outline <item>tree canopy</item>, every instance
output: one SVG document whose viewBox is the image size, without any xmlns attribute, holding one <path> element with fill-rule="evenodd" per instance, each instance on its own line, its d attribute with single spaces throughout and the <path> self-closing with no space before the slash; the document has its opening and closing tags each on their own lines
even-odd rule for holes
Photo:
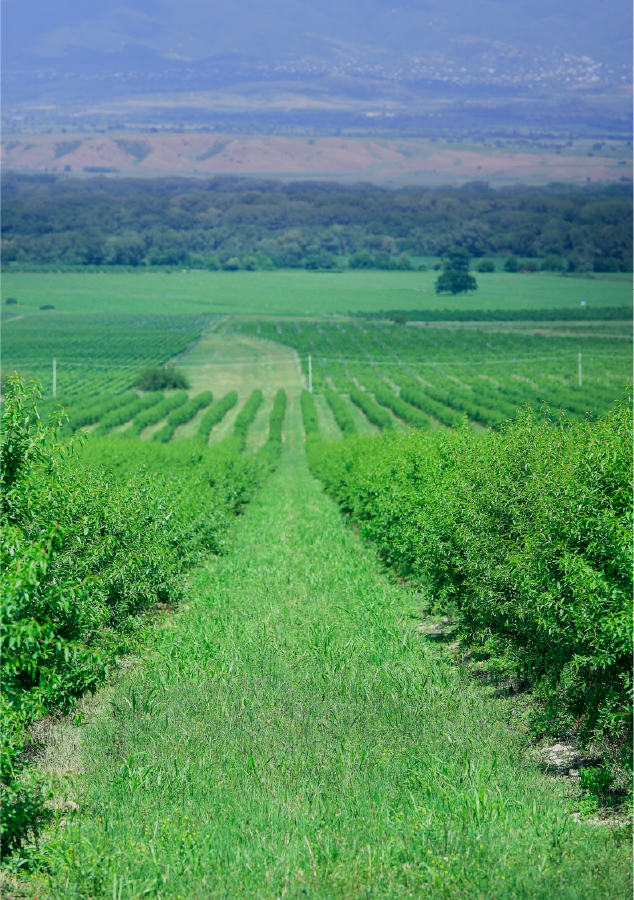
<svg viewBox="0 0 634 900">
<path fill-rule="evenodd" d="M 390 190 L 371 185 L 346 186 L 334 183 L 298 182 L 286 185 L 279 181 L 224 176 L 210 179 L 175 178 L 141 179 L 98 176 L 79 180 L 67 177 L 7 173 L 2 180 L 2 256 L 5 265 L 42 264 L 140 266 L 174 266 L 238 268 L 302 267 L 329 269 L 346 259 L 353 268 L 410 269 L 412 256 L 450 258 L 453 270 L 464 270 L 465 257 L 512 256 L 523 258 L 557 257 L 565 269 L 628 272 L 632 265 L 632 189 L 626 185 L 483 190 L 467 185 L 463 188 L 408 188 Z"/>
</svg>

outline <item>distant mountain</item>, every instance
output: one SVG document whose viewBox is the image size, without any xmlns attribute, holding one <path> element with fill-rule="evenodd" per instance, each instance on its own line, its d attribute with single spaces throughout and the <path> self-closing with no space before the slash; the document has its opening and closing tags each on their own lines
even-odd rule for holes
<svg viewBox="0 0 634 900">
<path fill-rule="evenodd" d="M 241 113 L 311 107 L 351 113 L 381 114 L 392 102 L 395 112 L 407 110 L 427 110 L 435 92 L 443 103 L 470 102 L 491 102 L 491 96 L 530 102 L 542 94 L 547 102 L 568 93 L 609 117 L 628 109 L 625 88 L 631 81 L 632 8 L 621 0 L 516 0 L 512 3 L 501 0 L 428 0 L 424 2 L 389 2 L 379 0 L 270 0 L 123 0 L 30 0 L 4 0 L 2 36 L 5 114 L 11 122 L 37 117 L 36 107 L 88 116 L 88 107 L 135 95 L 156 98 L 149 103 L 153 111 L 181 105 L 200 109 L 202 101 L 185 95 L 222 89 L 222 99 L 215 95 L 207 103 L 208 110 Z M 298 82 L 303 84 L 290 90 L 299 102 L 282 98 L 278 86 L 245 107 L 243 84 Z M 157 104 L 156 95 L 167 92 L 180 96 Z M 406 89 L 399 99 L 390 90 L 399 84 Z M 102 114 L 128 115 L 128 108 Z"/>
<path fill-rule="evenodd" d="M 270 65 L 283 64 L 381 63 L 401 65 L 416 57 L 447 51 L 453 43 L 492 42 L 492 50 L 534 55 L 558 53 L 590 58 L 606 67 L 628 66 L 631 59 L 631 4 L 618 0 L 517 0 L 511 4 L 508 0 L 450 0 L 401 3 L 382 0 L 289 0 L 225 2 L 196 0 L 130 0 L 124 5 L 118 0 L 61 0 L 3 0 L 3 54 L 6 67 L 59 64 L 115 67 L 121 59 L 144 66 L 151 60 L 179 59 L 189 62 L 233 56 L 260 60 Z M 494 47 L 497 42 L 511 45 L 507 48 Z"/>
</svg>

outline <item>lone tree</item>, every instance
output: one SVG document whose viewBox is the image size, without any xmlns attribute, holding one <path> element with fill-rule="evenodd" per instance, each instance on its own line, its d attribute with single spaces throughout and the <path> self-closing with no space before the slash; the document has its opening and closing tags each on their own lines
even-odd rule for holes
<svg viewBox="0 0 634 900">
<path fill-rule="evenodd" d="M 466 249 L 459 247 L 453 247 L 446 252 L 443 262 L 444 270 L 435 283 L 435 289 L 437 293 L 448 293 L 455 294 L 477 290 L 478 286 L 475 278 L 468 273 L 471 256 Z"/>
</svg>

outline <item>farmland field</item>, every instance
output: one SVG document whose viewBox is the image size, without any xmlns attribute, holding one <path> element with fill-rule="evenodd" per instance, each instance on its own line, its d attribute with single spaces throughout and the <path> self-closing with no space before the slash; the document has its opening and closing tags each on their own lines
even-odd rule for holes
<svg viewBox="0 0 634 900">
<path fill-rule="evenodd" d="M 239 325 L 241 332 L 284 343 L 298 350 L 306 376 L 308 355 L 314 359 L 313 383 L 319 391 L 329 386 L 348 394 L 353 386 L 375 393 L 391 390 L 420 405 L 420 409 L 448 425 L 457 424 L 446 410 L 463 413 L 485 425 L 512 415 L 514 406 L 529 403 L 538 407 L 543 401 L 582 417 L 588 412 L 600 414 L 607 410 L 629 381 L 631 368 L 631 340 L 627 330 L 592 331 L 585 328 L 580 334 L 552 331 L 540 333 L 511 330 L 405 327 L 387 323 L 354 319 L 320 323 L 309 320 L 279 323 L 247 321 Z M 579 382 L 579 353 L 582 367 L 581 386 Z M 236 327 L 231 321 L 225 327 L 229 331 Z"/>
<path fill-rule="evenodd" d="M 52 361 L 54 357 L 59 361 L 58 391 L 60 395 L 83 393 L 89 396 L 105 389 L 116 391 L 126 389 L 140 367 L 164 362 L 181 353 L 213 322 L 213 317 L 200 315 L 130 315 L 78 314 L 62 315 L 56 310 L 21 310 L 13 316 L 5 316 L 3 323 L 3 367 L 9 370 L 15 368 L 27 377 L 39 378 L 47 395 L 52 389 Z"/>
<path fill-rule="evenodd" d="M 621 275 L 574 278 L 550 273 L 518 274 L 494 273 L 477 275 L 479 287 L 476 295 L 437 296 L 433 289 L 438 272 L 312 272 L 287 270 L 272 272 L 213 272 L 176 270 L 172 272 L 83 273 L 3 273 L 3 292 L 5 297 L 14 297 L 29 313 L 48 303 L 64 313 L 150 314 L 298 316 L 401 309 L 509 309 L 579 307 L 582 301 L 593 307 L 631 306 L 632 275 Z"/>
<path fill-rule="evenodd" d="M 632 277 L 578 279 L 549 275 L 482 275 L 477 296 L 447 300 L 432 292 L 436 273 L 191 272 L 119 274 L 9 274 L 4 292 L 19 302 L 4 309 L 3 368 L 43 380 L 42 415 L 64 401 L 71 417 L 61 433 L 89 430 L 75 457 L 56 460 L 53 440 L 27 442 L 42 427 L 23 413 L 27 401 L 16 388 L 3 399 L 11 448 L 43 447 L 11 470 L 3 547 L 9 632 L 18 636 L 5 654 L 3 688 L 9 698 L 4 839 L 18 889 L 38 898 L 67 898 L 356 897 L 604 900 L 632 896 L 627 834 L 630 775 L 628 701 L 631 636 L 631 420 L 622 398 L 632 377 L 632 329 L 629 320 L 393 322 L 379 310 L 498 309 L 628 307 Z M 139 369 L 170 363 L 189 386 L 133 390 Z M 554 766 L 549 755 L 564 741 L 570 764 Z M 51 358 L 57 358 L 58 398 L 51 398 Z"/>
</svg>

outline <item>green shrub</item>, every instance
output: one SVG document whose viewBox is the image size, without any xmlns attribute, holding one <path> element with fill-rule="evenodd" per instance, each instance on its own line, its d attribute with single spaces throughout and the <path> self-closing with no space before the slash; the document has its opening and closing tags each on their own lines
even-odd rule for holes
<svg viewBox="0 0 634 900">
<path fill-rule="evenodd" d="M 505 259 L 504 266 L 504 271 L 508 273 L 515 273 L 519 272 L 520 267 L 519 260 L 514 256 L 509 256 Z"/>
<path fill-rule="evenodd" d="M 184 441 L 167 445 L 88 438 L 79 456 L 55 438 L 59 417 L 42 426 L 37 411 L 38 390 L 27 394 L 17 376 L 9 387 L 2 420 L 1 599 L 2 728 L 1 733 L 2 855 L 18 851 L 28 832 L 36 836 L 51 814 L 46 805 L 48 782 L 28 764 L 29 756 L 23 752 L 29 741 L 28 728 L 36 718 L 54 711 L 69 712 L 82 694 L 94 690 L 105 679 L 108 667 L 135 639 L 157 601 L 173 604 L 181 597 L 181 574 L 205 553 L 222 549 L 232 516 L 249 500 L 267 470 L 257 459 L 237 456 L 228 446 L 220 452 Z"/>
<path fill-rule="evenodd" d="M 63 431 L 74 431 L 98 422 L 111 412 L 134 402 L 139 398 L 133 390 L 121 395 L 115 396 L 107 394 L 90 400 L 83 404 L 71 406 L 69 410 L 69 427 Z"/>
<path fill-rule="evenodd" d="M 496 268 L 494 262 L 489 259 L 480 259 L 476 265 L 476 271 L 480 273 L 488 273 L 495 272 Z"/>
<path fill-rule="evenodd" d="M 325 388 L 324 394 L 329 405 L 332 411 L 337 424 L 343 433 L 344 438 L 356 432 L 356 427 L 351 413 L 342 397 L 335 391 L 329 388 Z"/>
<path fill-rule="evenodd" d="M 457 609 L 463 633 L 471 640 L 491 639 L 508 656 L 522 680 L 531 684 L 543 710 L 540 727 L 556 731 L 576 724 L 583 739 L 618 735 L 631 729 L 632 571 L 632 420 L 629 400 L 598 421 L 564 424 L 524 408 L 498 431 L 477 437 L 467 427 L 452 431 L 387 435 L 373 439 L 356 436 L 338 444 L 321 443 L 311 456 L 312 468 L 372 540 L 387 563 L 420 582 L 432 605 Z"/>
<path fill-rule="evenodd" d="M 388 387 L 385 382 L 378 378 L 371 378 L 365 377 L 365 386 L 373 392 L 377 400 L 381 405 L 389 408 L 401 419 L 411 425 L 418 428 L 428 428 L 430 424 L 430 419 L 418 409 L 403 400 L 392 392 Z"/>
<path fill-rule="evenodd" d="M 212 403 L 213 397 L 211 391 L 204 391 L 177 408 L 169 415 L 163 427 L 154 434 L 154 440 L 165 443 L 171 440 L 176 430 L 179 426 L 188 422 L 202 409 Z"/>
<path fill-rule="evenodd" d="M 200 422 L 198 435 L 207 444 L 212 428 L 222 420 L 226 414 L 237 402 L 238 396 L 236 391 L 231 391 L 218 401 L 205 413 Z"/>
<path fill-rule="evenodd" d="M 312 435 L 319 435 L 319 428 L 317 415 L 313 395 L 306 390 L 302 390 L 300 400 L 302 417 L 306 438 Z"/>
<path fill-rule="evenodd" d="M 119 407 L 109 413 L 101 419 L 99 424 L 94 431 L 94 436 L 104 436 L 114 428 L 124 424 L 134 418 L 140 413 L 161 403 L 164 399 L 163 394 L 159 391 L 146 394 L 140 398 L 135 395 L 135 399 L 130 403 Z"/>
<path fill-rule="evenodd" d="M 619 271 L 619 261 L 617 258 L 609 257 L 599 257 L 594 260 L 593 267 L 593 271 L 600 273 L 613 273 Z"/>
<path fill-rule="evenodd" d="M 376 403 L 368 393 L 360 390 L 353 385 L 351 385 L 349 392 L 350 399 L 362 410 L 370 422 L 371 422 L 381 429 L 391 429 L 393 426 L 392 418 Z"/>
<path fill-rule="evenodd" d="M 170 366 L 164 367 L 151 366 L 142 370 L 136 378 L 133 386 L 139 390 L 147 391 L 170 390 L 188 390 L 190 385 L 186 377 L 182 371 L 177 370 Z"/>
<path fill-rule="evenodd" d="M 246 443 L 247 430 L 254 420 L 257 413 L 263 401 L 263 394 L 259 389 L 255 389 L 251 394 L 247 401 L 238 414 L 235 421 L 232 436 L 227 439 L 238 453 L 243 451 Z"/>
<path fill-rule="evenodd" d="M 269 434 L 269 441 L 275 441 L 281 443 L 282 439 L 282 429 L 286 411 L 287 401 L 287 396 L 284 389 L 279 389 L 275 397 L 273 407 L 270 415 Z"/>
<path fill-rule="evenodd" d="M 145 428 L 160 421 L 176 409 L 180 407 L 187 402 L 188 398 L 187 392 L 183 390 L 178 392 L 149 408 L 141 411 L 134 419 L 132 425 L 123 433 L 127 437 L 138 437 Z"/>
<path fill-rule="evenodd" d="M 566 262 L 559 256 L 552 254 L 545 257 L 542 263 L 541 267 L 543 271 L 562 271 L 566 269 Z"/>
<path fill-rule="evenodd" d="M 280 389 L 276 394 L 269 420 L 269 434 L 268 439 L 263 447 L 261 447 L 257 454 L 257 458 L 266 463 L 269 467 L 274 466 L 280 454 L 282 445 L 282 432 L 287 403 L 287 397 L 284 389 Z"/>
<path fill-rule="evenodd" d="M 402 386 L 399 392 L 402 399 L 408 403 L 416 407 L 425 413 L 437 419 L 443 424 L 452 427 L 458 426 L 463 418 L 459 413 L 445 405 L 436 401 L 430 396 L 423 391 L 409 386 Z"/>
</svg>

